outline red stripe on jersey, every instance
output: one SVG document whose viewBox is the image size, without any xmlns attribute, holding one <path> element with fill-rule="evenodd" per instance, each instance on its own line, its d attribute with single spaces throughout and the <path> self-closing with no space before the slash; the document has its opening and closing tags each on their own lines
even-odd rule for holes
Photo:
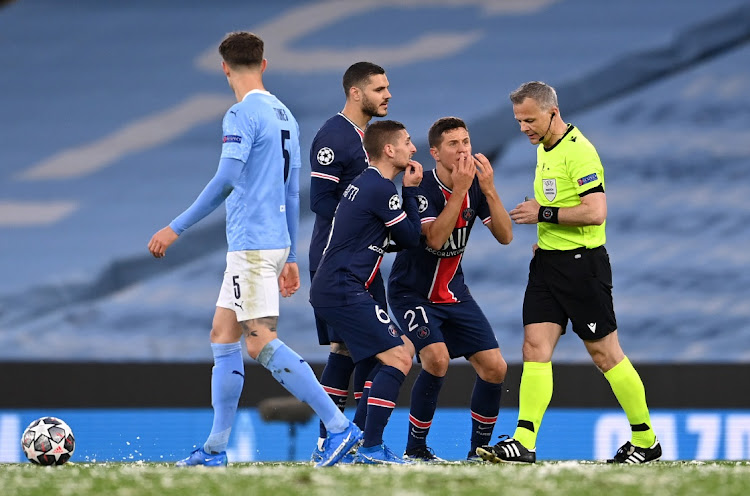
<svg viewBox="0 0 750 496">
<path fill-rule="evenodd" d="M 336 183 L 340 183 L 340 178 L 336 176 L 333 175 L 316 172 L 311 172 L 311 177 L 315 177 L 332 181 Z"/>
<path fill-rule="evenodd" d="M 364 384 L 364 388 L 367 389 L 371 388 L 372 384 L 372 381 L 366 381 Z"/>
<path fill-rule="evenodd" d="M 417 419 L 410 414 L 409 416 L 409 420 L 411 424 L 412 424 L 418 428 L 422 429 L 426 429 L 431 427 L 432 421 L 424 422 Z"/>
<path fill-rule="evenodd" d="M 462 258 L 462 254 L 447 258 L 440 258 L 437 263 L 431 287 L 428 296 L 429 300 L 434 303 L 454 303 L 458 301 L 454 294 L 449 290 L 449 285 L 456 273 Z M 468 223 L 463 217 L 462 213 L 469 207 L 469 194 L 467 192 L 463 200 L 459 215 L 454 228 L 459 228 L 466 227 Z M 447 203 L 452 193 L 441 185 L 440 187 Z"/>
<path fill-rule="evenodd" d="M 354 399 L 357 400 L 361 399 L 361 398 L 363 394 L 362 392 L 355 392 L 354 395 Z"/>
<path fill-rule="evenodd" d="M 365 288 L 368 289 L 373 281 L 379 270 L 379 266 L 381 265 L 383 258 L 383 256 L 380 256 L 374 268 L 365 284 Z"/>
<path fill-rule="evenodd" d="M 388 408 L 395 408 L 395 402 L 386 400 L 384 399 L 369 397 L 368 400 L 368 406 L 371 405 L 383 407 Z"/>
<path fill-rule="evenodd" d="M 323 388 L 327 394 L 332 395 L 338 396 L 342 396 L 346 397 L 348 395 L 348 391 L 327 386 L 323 385 Z"/>
<path fill-rule="evenodd" d="M 473 411 L 471 411 L 471 417 L 481 423 L 488 424 L 495 424 L 497 420 L 497 416 L 493 417 L 485 417 L 480 415 Z"/>
</svg>

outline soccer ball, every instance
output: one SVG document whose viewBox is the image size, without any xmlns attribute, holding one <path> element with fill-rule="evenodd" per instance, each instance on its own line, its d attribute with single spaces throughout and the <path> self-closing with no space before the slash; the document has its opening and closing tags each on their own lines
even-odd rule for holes
<svg viewBox="0 0 750 496">
<path fill-rule="evenodd" d="M 32 463 L 42 465 L 61 465 L 67 462 L 73 454 L 75 447 L 75 441 L 71 428 L 63 421 L 54 417 L 42 417 L 32 422 L 25 430 L 21 439 L 22 448 L 26 456 Z"/>
</svg>

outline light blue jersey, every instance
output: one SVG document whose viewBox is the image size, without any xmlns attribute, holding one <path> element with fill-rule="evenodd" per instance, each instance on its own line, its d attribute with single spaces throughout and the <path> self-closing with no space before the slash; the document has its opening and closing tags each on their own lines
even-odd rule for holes
<svg viewBox="0 0 750 496">
<path fill-rule="evenodd" d="M 226 227 L 228 251 L 280 249 L 292 246 L 287 262 L 296 262 L 296 239 L 299 217 L 299 173 L 301 165 L 298 124 L 289 109 L 268 91 L 253 90 L 228 110 L 223 120 L 223 140 L 221 156 L 217 172 L 192 205 L 169 224 L 178 235 L 207 215 L 226 200 Z"/>
<path fill-rule="evenodd" d="M 223 120 L 223 141 L 221 158 L 237 159 L 245 164 L 233 190 L 226 200 L 226 230 L 229 251 L 286 248 L 291 244 L 286 211 L 286 187 L 291 173 L 298 174 L 301 166 L 298 124 L 289 109 L 276 97 L 265 91 L 253 90 L 228 110 Z"/>
</svg>

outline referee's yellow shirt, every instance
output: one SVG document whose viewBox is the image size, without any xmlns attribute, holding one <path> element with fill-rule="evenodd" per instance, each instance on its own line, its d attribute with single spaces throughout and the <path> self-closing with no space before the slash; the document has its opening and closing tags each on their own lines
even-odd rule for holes
<svg viewBox="0 0 750 496">
<path fill-rule="evenodd" d="M 587 138 L 574 126 L 569 124 L 565 136 L 552 148 L 546 151 L 541 143 L 538 147 L 534 186 L 535 199 L 543 206 L 566 207 L 578 206 L 581 202 L 580 194 L 600 185 L 604 188 L 603 166 L 596 150 Z M 539 247 L 546 250 L 569 250 L 582 247 L 593 248 L 603 245 L 606 241 L 605 228 L 606 222 L 600 226 L 569 226 L 544 222 L 537 224 Z"/>
</svg>

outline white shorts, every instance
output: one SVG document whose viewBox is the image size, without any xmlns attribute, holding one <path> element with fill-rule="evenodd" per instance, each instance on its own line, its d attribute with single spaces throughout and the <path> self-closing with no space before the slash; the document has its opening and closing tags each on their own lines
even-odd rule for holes
<svg viewBox="0 0 750 496">
<path fill-rule="evenodd" d="M 290 248 L 284 249 L 233 251 L 227 253 L 227 266 L 216 306 L 233 310 L 236 314 L 238 322 L 265 317 L 279 316 L 279 294 L 278 279 L 287 260 Z"/>
</svg>

